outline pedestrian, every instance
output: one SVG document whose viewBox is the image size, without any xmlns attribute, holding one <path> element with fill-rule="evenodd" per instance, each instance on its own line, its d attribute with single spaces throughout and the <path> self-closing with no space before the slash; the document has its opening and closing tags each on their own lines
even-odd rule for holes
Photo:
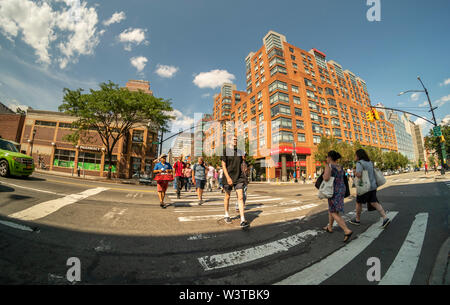
<svg viewBox="0 0 450 305">
<path fill-rule="evenodd" d="M 161 208 L 166 208 L 166 205 L 164 203 L 165 196 L 168 186 L 169 181 L 173 180 L 173 169 L 171 165 L 166 161 L 167 156 L 168 155 L 164 154 L 159 157 L 160 162 L 156 164 L 153 170 L 154 174 L 159 174 L 154 178 L 157 182 L 157 190 Z"/>
<path fill-rule="evenodd" d="M 378 211 L 383 219 L 382 227 L 385 228 L 390 222 L 382 206 L 379 202 L 376 195 L 377 189 L 377 185 L 374 170 L 374 165 L 370 160 L 368 155 L 364 149 L 360 149 L 356 151 L 355 159 L 357 160 L 356 167 L 355 176 L 361 179 L 362 177 L 363 170 L 366 170 L 368 173 L 370 183 L 370 187 L 368 192 L 361 195 L 357 195 L 356 202 L 356 217 L 349 221 L 352 224 L 356 225 L 360 225 L 360 218 L 362 210 L 362 204 L 368 204 L 368 210 L 375 209 Z"/>
<path fill-rule="evenodd" d="M 183 161 L 182 162 L 183 158 L 182 156 L 176 159 L 177 160 L 173 166 L 173 168 L 175 172 L 175 181 L 176 187 L 177 199 L 180 199 L 181 189 L 183 188 L 184 184 L 184 174 L 183 172 L 186 166 L 184 162 Z"/>
<path fill-rule="evenodd" d="M 428 172 L 428 165 L 429 164 L 425 163 L 425 174 L 429 173 Z"/>
<path fill-rule="evenodd" d="M 214 181 L 215 170 L 213 166 L 210 164 L 206 167 L 208 167 L 207 180 L 207 189 L 211 192 L 212 192 Z"/>
<path fill-rule="evenodd" d="M 243 201 L 244 211 L 247 197 L 248 183 L 249 183 L 248 178 L 249 171 L 248 168 L 248 164 L 246 161 L 245 157 L 245 153 L 244 151 L 244 156 L 242 156 L 242 163 L 241 167 L 243 174 L 245 178 L 245 181 L 243 189 Z M 239 212 L 239 208 L 238 201 L 236 201 L 236 205 L 235 208 L 236 212 Z"/>
<path fill-rule="evenodd" d="M 304 185 L 306 182 L 306 175 L 304 171 L 302 173 L 302 179 Z"/>
<path fill-rule="evenodd" d="M 243 162 L 243 153 L 237 149 L 237 137 L 234 135 L 231 147 L 228 148 L 225 154 L 221 157 L 223 172 L 224 170 L 224 189 L 225 193 L 224 204 L 225 214 L 224 219 L 226 223 L 231 223 L 231 219 L 228 212 L 229 208 L 229 204 L 231 192 L 234 188 L 236 192 L 238 199 L 239 211 L 241 220 L 240 225 L 242 229 L 247 229 L 249 225 L 245 218 L 244 209 L 243 189 L 246 182 L 245 176 L 241 166 Z"/>
<path fill-rule="evenodd" d="M 189 192 L 191 191 L 192 181 L 192 171 L 191 164 L 187 162 L 186 167 L 184 170 L 185 182 L 185 189 L 186 193 L 188 190 Z"/>
<path fill-rule="evenodd" d="M 203 158 L 204 157 L 199 157 L 198 159 L 198 163 L 197 163 L 193 166 L 192 173 L 192 180 L 196 188 L 197 193 L 199 201 L 199 205 L 203 205 L 203 192 L 205 187 L 208 170 L 204 163 Z"/>
<path fill-rule="evenodd" d="M 346 190 L 344 179 L 344 169 L 336 162 L 342 157 L 339 153 L 335 151 L 329 151 L 327 155 L 327 166 L 325 166 L 325 170 L 323 176 L 323 181 L 329 181 L 331 177 L 334 177 L 333 189 L 333 196 L 330 198 L 328 198 L 328 218 L 329 220 L 328 225 L 323 228 L 323 229 L 332 234 L 333 230 L 333 224 L 335 220 L 344 232 L 344 242 L 347 242 L 350 238 L 353 232 L 347 226 L 344 219 L 338 214 L 344 212 L 344 198 Z"/>
</svg>

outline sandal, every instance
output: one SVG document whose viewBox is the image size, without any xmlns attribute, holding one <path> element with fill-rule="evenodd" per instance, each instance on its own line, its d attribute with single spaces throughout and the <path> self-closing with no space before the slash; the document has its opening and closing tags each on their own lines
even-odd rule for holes
<svg viewBox="0 0 450 305">
<path fill-rule="evenodd" d="M 353 233 L 352 231 L 351 233 L 347 234 L 345 234 L 344 241 L 342 242 L 347 242 L 351 237 Z"/>
<path fill-rule="evenodd" d="M 322 229 L 329 233 L 333 233 L 333 231 L 331 230 L 329 230 L 328 225 Z"/>
<path fill-rule="evenodd" d="M 160 207 L 164 209 L 166 208 L 165 204 L 161 202 L 160 203 Z"/>
</svg>

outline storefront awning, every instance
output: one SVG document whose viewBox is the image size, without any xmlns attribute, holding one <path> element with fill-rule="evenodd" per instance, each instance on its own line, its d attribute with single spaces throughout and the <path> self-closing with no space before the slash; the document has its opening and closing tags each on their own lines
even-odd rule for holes
<svg viewBox="0 0 450 305">
<path fill-rule="evenodd" d="M 289 146 L 278 146 L 280 147 L 272 148 L 270 153 L 271 155 L 288 154 L 292 154 L 293 150 L 293 147 Z M 310 148 L 302 147 L 296 147 L 296 153 L 299 155 L 311 155 L 311 150 Z"/>
</svg>

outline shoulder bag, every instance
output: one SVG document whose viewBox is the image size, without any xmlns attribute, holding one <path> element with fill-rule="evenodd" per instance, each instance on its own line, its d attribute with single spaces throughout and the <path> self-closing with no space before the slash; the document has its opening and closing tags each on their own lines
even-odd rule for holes
<svg viewBox="0 0 450 305">
<path fill-rule="evenodd" d="M 357 195 L 362 195 L 368 192 L 369 192 L 371 184 L 370 183 L 368 172 L 367 170 L 363 169 L 362 173 L 362 177 L 356 179 L 356 183 Z"/>
<path fill-rule="evenodd" d="M 318 195 L 319 199 L 322 199 L 329 198 L 333 197 L 334 191 L 334 183 L 335 177 L 331 176 L 329 180 L 327 181 L 323 180 L 320 186 Z"/>
</svg>

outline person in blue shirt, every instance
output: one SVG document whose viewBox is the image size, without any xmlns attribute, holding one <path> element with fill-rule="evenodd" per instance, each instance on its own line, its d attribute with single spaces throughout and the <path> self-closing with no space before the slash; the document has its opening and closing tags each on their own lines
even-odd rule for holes
<svg viewBox="0 0 450 305">
<path fill-rule="evenodd" d="M 160 162 L 155 165 L 153 172 L 156 174 L 172 174 L 173 176 L 173 170 L 172 166 L 166 161 L 167 154 L 164 154 L 160 156 Z M 157 182 L 157 190 L 161 208 L 166 208 L 166 206 L 164 203 L 165 194 L 167 190 L 169 181 L 167 180 L 160 180 L 158 181 Z"/>
</svg>

